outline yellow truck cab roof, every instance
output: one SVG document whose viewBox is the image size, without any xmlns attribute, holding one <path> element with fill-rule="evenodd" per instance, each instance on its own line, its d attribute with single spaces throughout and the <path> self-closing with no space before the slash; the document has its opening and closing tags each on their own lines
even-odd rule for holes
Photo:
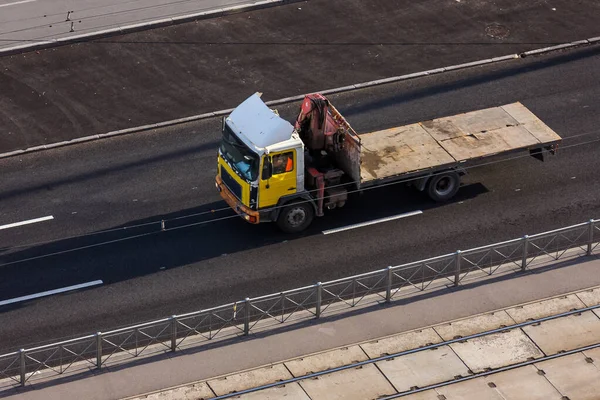
<svg viewBox="0 0 600 400">
<path fill-rule="evenodd" d="M 247 99 L 237 107 L 233 111 L 226 120 L 227 125 L 235 134 L 249 146 L 262 155 L 266 151 L 277 151 L 278 148 L 292 148 L 299 138 L 294 133 L 294 127 L 287 121 L 281 118 L 274 112 L 263 102 L 258 92 Z"/>
</svg>

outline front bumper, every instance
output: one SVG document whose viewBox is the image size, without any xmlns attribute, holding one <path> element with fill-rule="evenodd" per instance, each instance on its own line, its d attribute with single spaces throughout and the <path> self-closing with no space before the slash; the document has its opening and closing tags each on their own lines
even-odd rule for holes
<svg viewBox="0 0 600 400">
<path fill-rule="evenodd" d="M 231 193 L 227 187 L 218 175 L 215 180 L 215 185 L 220 195 L 231 208 L 241 217 L 249 223 L 258 224 L 261 220 L 259 212 L 252 210 L 243 204 Z"/>
</svg>

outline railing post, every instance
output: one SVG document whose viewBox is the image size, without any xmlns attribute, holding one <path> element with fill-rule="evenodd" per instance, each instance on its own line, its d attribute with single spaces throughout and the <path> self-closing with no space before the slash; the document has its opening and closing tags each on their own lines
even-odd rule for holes
<svg viewBox="0 0 600 400">
<path fill-rule="evenodd" d="M 244 335 L 248 335 L 250 330 L 250 299 L 246 297 L 245 301 L 244 314 Z"/>
<path fill-rule="evenodd" d="M 21 386 L 25 386 L 26 380 L 26 356 L 25 349 L 21 349 L 19 350 L 20 364 L 20 384 Z"/>
<path fill-rule="evenodd" d="M 529 244 L 529 237 L 530 236 L 527 235 L 523 236 L 523 251 L 521 269 L 523 271 L 525 271 L 527 267 L 528 250 Z"/>
<path fill-rule="evenodd" d="M 97 331 L 96 336 L 96 345 L 97 349 L 96 360 L 96 366 L 99 370 L 100 369 L 102 364 L 102 333 Z"/>
<path fill-rule="evenodd" d="M 456 254 L 455 264 L 455 269 L 454 286 L 458 286 L 460 281 L 461 263 L 462 258 L 461 251 L 457 249 Z"/>
<path fill-rule="evenodd" d="M 60 345 L 59 348 L 59 356 L 60 370 L 60 374 L 64 373 L 63 372 L 63 366 L 64 366 L 63 362 L 63 358 L 64 346 Z"/>
<path fill-rule="evenodd" d="M 592 245 L 594 241 L 594 219 L 590 219 L 589 222 L 589 234 L 588 239 L 587 250 L 586 254 L 589 256 L 592 255 Z"/>
<path fill-rule="evenodd" d="M 392 283 L 393 274 L 392 267 L 388 266 L 386 270 L 386 293 L 385 302 L 388 303 L 391 301 L 391 297 Z"/>
<path fill-rule="evenodd" d="M 322 284 L 321 282 L 317 282 L 316 287 L 316 299 L 315 314 L 315 318 L 319 319 L 321 315 L 322 295 Z"/>
<path fill-rule="evenodd" d="M 172 315 L 171 318 L 171 351 L 174 352 L 176 351 L 177 343 L 177 319 L 176 315 Z"/>
</svg>

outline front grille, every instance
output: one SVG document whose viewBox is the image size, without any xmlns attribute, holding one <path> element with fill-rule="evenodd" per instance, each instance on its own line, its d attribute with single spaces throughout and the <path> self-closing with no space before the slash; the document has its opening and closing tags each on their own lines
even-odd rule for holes
<svg viewBox="0 0 600 400">
<path fill-rule="evenodd" d="M 222 165 L 221 168 L 221 178 L 223 182 L 234 195 L 241 201 L 242 197 L 242 189 L 240 184 L 234 180 L 234 179 Z"/>
</svg>

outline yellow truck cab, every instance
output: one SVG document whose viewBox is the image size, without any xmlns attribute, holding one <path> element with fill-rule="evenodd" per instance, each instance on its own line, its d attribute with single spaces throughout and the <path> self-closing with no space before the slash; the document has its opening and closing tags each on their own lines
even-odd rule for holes
<svg viewBox="0 0 600 400">
<path fill-rule="evenodd" d="M 222 197 L 241 217 L 253 224 L 274 221 L 285 232 L 300 232 L 308 227 L 315 216 L 323 217 L 324 211 L 344 206 L 351 192 L 402 181 L 425 193 L 435 202 L 443 202 L 452 198 L 459 190 L 461 177 L 469 165 L 489 157 L 526 150 L 535 158 L 543 161 L 546 153 L 554 153 L 562 138 L 519 102 L 390 128 L 358 135 L 332 104 L 320 94 L 310 94 L 305 97 L 294 125 L 281 118 L 263 102 L 258 92 L 240 104 L 223 122 L 223 135 L 218 154 L 218 168 L 216 186 Z"/>
<path fill-rule="evenodd" d="M 221 145 L 218 154 L 218 174 L 216 178 L 216 186 L 224 200 L 241 216 L 250 223 L 255 223 L 274 221 L 282 211 L 280 205 L 294 199 L 302 203 L 310 199 L 304 188 L 304 144 L 292 125 L 266 106 L 258 93 L 250 97 L 241 104 L 224 120 Z M 302 222 L 312 218 L 312 206 L 302 205 L 296 210 L 287 210 L 290 223 L 294 225 L 294 220 Z"/>
</svg>

